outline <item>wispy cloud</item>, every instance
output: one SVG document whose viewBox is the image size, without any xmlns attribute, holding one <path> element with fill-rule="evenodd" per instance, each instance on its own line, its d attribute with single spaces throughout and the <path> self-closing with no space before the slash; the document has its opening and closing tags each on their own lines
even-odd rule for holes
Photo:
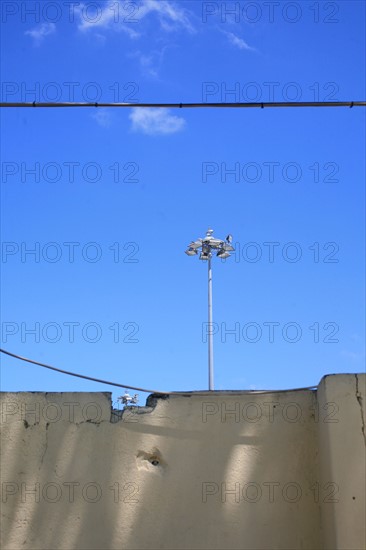
<svg viewBox="0 0 366 550">
<path fill-rule="evenodd" d="M 140 63 L 140 66 L 144 74 L 147 74 L 151 76 L 156 77 L 158 76 L 158 71 L 156 66 L 156 62 L 153 53 L 148 54 L 144 54 L 140 52 L 137 55 L 138 58 Z"/>
<path fill-rule="evenodd" d="M 143 0 L 141 6 L 141 17 L 145 17 L 148 13 L 155 13 L 158 17 L 161 27 L 165 30 L 169 32 L 177 30 L 179 28 L 183 28 L 191 33 L 196 32 L 190 20 L 189 15 L 187 10 L 167 0 Z"/>
<path fill-rule="evenodd" d="M 122 6 L 122 2 L 118 1 L 109 0 L 102 6 L 98 5 L 98 13 L 97 11 L 92 15 L 87 15 L 89 12 L 84 4 L 77 5 L 75 8 L 75 12 L 79 19 L 78 29 L 82 31 L 87 31 L 93 29 L 99 30 L 102 29 L 106 30 L 112 28 L 117 31 L 124 31 L 130 38 L 135 39 L 141 35 L 135 28 L 138 21 L 136 17 L 125 11 L 126 6 Z M 132 7 L 136 4 L 131 4 Z"/>
<path fill-rule="evenodd" d="M 31 36 L 34 40 L 36 45 L 38 45 L 42 42 L 45 37 L 49 35 L 54 33 L 56 31 L 56 27 L 54 23 L 49 22 L 47 23 L 43 23 L 36 27 L 30 30 L 26 31 L 25 30 L 25 35 L 27 35 Z"/>
<path fill-rule="evenodd" d="M 227 37 L 230 43 L 241 50 L 256 51 L 256 49 L 248 45 L 244 40 L 233 33 L 231 32 L 226 31 L 222 31 Z"/>
<path fill-rule="evenodd" d="M 149 53 L 145 53 L 139 50 L 129 53 L 128 57 L 137 59 L 139 63 L 141 71 L 143 75 L 155 78 L 159 78 L 159 73 L 162 65 L 165 53 L 169 46 L 164 46 L 163 48 L 151 50 Z"/>
<path fill-rule="evenodd" d="M 362 361 L 363 361 L 365 357 L 365 354 L 362 352 L 356 352 L 349 350 L 342 350 L 341 353 L 342 356 L 351 361 L 357 361 L 355 362 Z"/>
<path fill-rule="evenodd" d="M 166 108 L 134 108 L 129 116 L 132 123 L 132 130 L 138 132 L 150 135 L 164 135 L 176 133 L 182 130 L 185 125 L 185 120 L 182 118 L 175 115 L 172 115 L 170 110 Z"/>
<path fill-rule="evenodd" d="M 139 3 L 132 3 L 126 4 L 125 0 L 108 0 L 92 18 L 92 16 L 86 17 L 87 12 L 84 4 L 80 4 L 75 10 L 79 17 L 79 29 L 83 31 L 98 28 L 118 30 L 126 33 L 132 38 L 138 38 L 141 34 L 136 25 L 150 14 L 155 14 L 159 22 L 162 29 L 169 32 L 184 29 L 190 32 L 196 32 L 190 20 L 189 13 L 186 9 L 179 6 L 169 0 L 143 0 Z M 131 9 L 126 11 L 127 4 Z"/>
<path fill-rule="evenodd" d="M 96 112 L 91 115 L 93 119 L 97 122 L 98 125 L 104 128 L 106 128 L 110 127 L 111 123 L 111 117 L 109 111 L 105 109 L 101 108 L 97 108 Z"/>
</svg>

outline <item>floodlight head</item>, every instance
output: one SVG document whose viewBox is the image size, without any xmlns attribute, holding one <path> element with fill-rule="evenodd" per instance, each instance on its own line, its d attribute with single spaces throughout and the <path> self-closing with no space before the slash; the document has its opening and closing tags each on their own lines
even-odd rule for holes
<svg viewBox="0 0 366 550">
<path fill-rule="evenodd" d="M 202 245 L 202 239 L 198 239 L 195 241 L 190 243 L 189 248 L 193 249 L 197 249 L 201 247 Z"/>
<path fill-rule="evenodd" d="M 220 248 L 224 245 L 224 241 L 211 237 L 209 241 L 209 245 L 213 247 L 214 248 Z"/>
<path fill-rule="evenodd" d="M 210 252 L 206 252 L 202 251 L 199 258 L 201 260 L 209 260 L 210 258 Z"/>
<path fill-rule="evenodd" d="M 224 249 L 220 249 L 217 253 L 217 257 L 222 258 L 220 259 L 225 259 L 231 256 L 231 254 Z"/>
<path fill-rule="evenodd" d="M 188 256 L 192 256 L 197 255 L 197 250 L 191 247 L 189 247 L 185 252 Z"/>
<path fill-rule="evenodd" d="M 229 244 L 223 244 L 222 249 L 229 252 L 229 251 L 233 251 L 235 250 L 234 247 Z"/>
</svg>

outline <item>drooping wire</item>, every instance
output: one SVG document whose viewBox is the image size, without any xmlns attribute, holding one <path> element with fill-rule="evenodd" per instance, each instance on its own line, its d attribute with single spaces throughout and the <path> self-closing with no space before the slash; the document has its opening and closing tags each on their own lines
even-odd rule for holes
<svg viewBox="0 0 366 550">
<path fill-rule="evenodd" d="M 61 369 L 27 358 L 18 355 L 0 348 L 0 352 L 23 361 L 27 362 L 65 374 L 76 377 L 112 386 L 136 390 L 141 392 L 164 395 L 211 395 L 215 392 L 209 390 L 189 391 L 173 391 L 175 392 L 151 390 L 104 380 Z M 220 390 L 215 393 L 235 393 L 237 392 L 241 394 L 266 394 L 276 392 L 288 392 L 310 390 L 314 390 L 317 386 L 311 386 L 309 387 L 281 390 Z"/>
<path fill-rule="evenodd" d="M 170 392 L 163 392 L 131 386 L 126 385 L 95 378 L 85 375 L 68 371 L 54 367 L 50 365 L 38 362 L 31 359 L 20 356 L 3 349 L 0 349 L 0 352 L 21 360 L 27 362 L 68 375 L 89 380 L 100 383 L 124 388 L 131 389 L 148 393 L 166 394 Z"/>
</svg>

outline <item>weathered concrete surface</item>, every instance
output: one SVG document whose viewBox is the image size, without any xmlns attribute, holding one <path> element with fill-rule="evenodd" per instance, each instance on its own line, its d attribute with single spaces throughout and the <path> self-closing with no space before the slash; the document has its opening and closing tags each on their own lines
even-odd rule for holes
<svg viewBox="0 0 366 550">
<path fill-rule="evenodd" d="M 120 415 L 111 411 L 110 393 L 3 393 L 1 399 L 2 465 L 1 494 L 2 548 L 6 550 L 99 549 L 257 549 L 362 550 L 365 546 L 365 375 L 325 376 L 316 391 L 278 392 L 260 394 L 237 392 L 214 392 L 208 395 L 172 396 L 165 398 L 150 397 L 147 407 L 130 408 Z"/>
<path fill-rule="evenodd" d="M 366 537 L 365 532 L 366 516 L 365 495 L 366 489 L 365 472 L 366 468 L 365 453 L 366 440 L 365 415 L 365 375 L 334 375 L 323 378 L 318 389 L 318 398 L 323 410 L 327 410 L 328 415 L 328 423 L 319 423 L 319 439 L 320 477 L 324 479 L 324 476 L 336 481 L 339 488 L 338 502 L 333 503 L 323 499 L 321 511 L 324 534 L 324 544 L 327 549 L 351 549 L 366 548 Z"/>
</svg>

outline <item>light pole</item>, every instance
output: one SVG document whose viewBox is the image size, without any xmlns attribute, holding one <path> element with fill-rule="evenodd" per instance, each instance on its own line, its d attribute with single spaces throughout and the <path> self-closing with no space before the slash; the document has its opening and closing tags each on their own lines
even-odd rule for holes
<svg viewBox="0 0 366 550">
<path fill-rule="evenodd" d="M 198 250 L 201 250 L 199 258 L 201 260 L 208 261 L 208 358 L 209 390 L 214 390 L 213 357 L 213 331 L 212 308 L 212 267 L 211 262 L 213 254 L 213 250 L 217 251 L 217 258 L 225 259 L 232 255 L 229 252 L 234 250 L 232 244 L 232 237 L 229 233 L 225 240 L 213 238 L 213 229 L 208 229 L 206 236 L 202 239 L 200 238 L 195 241 L 190 243 L 185 253 L 190 256 L 198 255 Z"/>
</svg>

